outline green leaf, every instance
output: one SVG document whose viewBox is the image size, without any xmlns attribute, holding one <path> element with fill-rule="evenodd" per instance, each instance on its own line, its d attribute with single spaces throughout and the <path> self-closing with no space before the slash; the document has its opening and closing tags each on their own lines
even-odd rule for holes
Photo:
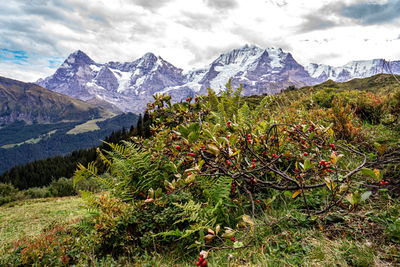
<svg viewBox="0 0 400 267">
<path fill-rule="evenodd" d="M 157 188 L 157 190 L 155 192 L 155 198 L 159 198 L 160 197 L 162 193 L 162 189 L 161 188 Z"/>
<path fill-rule="evenodd" d="M 233 247 L 235 248 L 239 248 L 244 246 L 245 245 L 241 242 L 238 241 L 234 242 Z"/>
<path fill-rule="evenodd" d="M 304 170 L 307 170 L 311 168 L 312 166 L 310 160 L 310 158 L 307 158 L 304 163 Z"/>
<path fill-rule="evenodd" d="M 372 178 L 376 179 L 377 177 L 374 171 L 370 169 L 366 168 L 364 168 L 361 170 L 362 174 L 369 176 Z"/>
<path fill-rule="evenodd" d="M 372 193 L 371 191 L 366 191 L 368 192 L 364 192 L 361 196 L 360 202 L 364 202 L 366 200 L 370 197 Z"/>
</svg>

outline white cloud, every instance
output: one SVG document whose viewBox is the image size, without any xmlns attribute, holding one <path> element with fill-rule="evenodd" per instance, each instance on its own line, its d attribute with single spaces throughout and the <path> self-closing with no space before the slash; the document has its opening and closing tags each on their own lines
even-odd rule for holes
<svg viewBox="0 0 400 267">
<path fill-rule="evenodd" d="M 0 12 L 0 49 L 23 50 L 29 58 L 27 64 L 18 64 L 0 59 L 0 75 L 31 82 L 51 74 L 55 71 L 48 62 L 55 57 L 66 57 L 75 50 L 79 49 L 85 52 L 94 60 L 99 62 L 116 61 L 133 61 L 147 52 L 153 52 L 178 67 L 186 69 L 205 66 L 226 50 L 241 46 L 247 43 L 267 47 L 280 47 L 293 54 L 294 58 L 304 65 L 313 62 L 337 65 L 356 59 L 384 58 L 389 59 L 400 59 L 400 55 L 397 51 L 400 43 L 398 30 L 399 22 L 394 19 L 384 23 L 364 25 L 355 20 L 340 8 L 357 6 L 364 1 L 344 1 L 318 0 L 301 1 L 297 0 L 226 0 L 222 1 L 208 0 L 164 0 L 160 1 L 148 0 L 119 0 L 115 1 L 99 0 L 54 0 L 34 1 L 13 0 L 3 3 Z M 391 1 L 380 1 L 381 5 Z"/>
</svg>

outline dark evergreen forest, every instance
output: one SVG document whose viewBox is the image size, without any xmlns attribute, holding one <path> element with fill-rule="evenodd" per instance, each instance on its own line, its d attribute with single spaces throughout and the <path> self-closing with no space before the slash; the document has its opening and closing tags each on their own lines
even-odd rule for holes
<svg viewBox="0 0 400 267">
<path fill-rule="evenodd" d="M 115 120 L 97 123 L 101 129 L 93 136 L 94 132 L 76 135 L 68 135 L 64 134 L 39 142 L 40 146 L 36 144 L 30 145 L 22 145 L 13 149 L 11 154 L 9 149 L 0 149 L 0 158 L 4 159 L 0 166 L 5 166 L 5 163 L 13 160 L 39 157 L 46 157 L 47 151 L 42 151 L 43 148 L 48 149 L 54 154 L 59 155 L 37 160 L 33 160 L 28 163 L 17 165 L 6 171 L 0 177 L 0 182 L 5 183 L 9 183 L 21 190 L 33 187 L 48 186 L 53 180 L 57 180 L 62 177 L 72 177 L 78 163 L 85 165 L 89 162 L 96 160 L 96 148 L 107 150 L 107 144 L 101 144 L 101 139 L 108 143 L 117 143 L 123 140 L 128 140 L 133 136 L 139 136 L 148 137 L 150 134 L 150 126 L 151 122 L 147 113 L 144 116 L 131 114 L 132 121 L 137 122 L 135 127 L 132 123 L 130 127 L 118 127 L 122 121 Z M 74 150 L 71 146 L 77 143 L 86 148 Z M 112 128 L 120 130 L 114 130 L 105 138 L 103 132 Z M 74 151 L 66 155 L 64 151 L 69 149 Z M 4 157 L 5 150 L 7 150 L 8 159 Z M 127 117 L 120 117 L 120 120 L 126 121 Z"/>
</svg>

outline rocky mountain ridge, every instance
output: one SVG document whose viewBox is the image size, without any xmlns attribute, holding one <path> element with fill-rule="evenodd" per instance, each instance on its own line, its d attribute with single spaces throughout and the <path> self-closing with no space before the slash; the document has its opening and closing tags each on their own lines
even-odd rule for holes
<svg viewBox="0 0 400 267">
<path fill-rule="evenodd" d="M 153 100 L 153 93 L 167 93 L 171 95 L 174 101 L 180 101 L 190 96 L 206 93 L 209 87 L 219 92 L 231 78 L 234 89 L 243 83 L 243 95 L 266 94 L 274 94 L 289 86 L 294 86 L 298 87 L 316 84 L 331 79 L 335 81 L 345 81 L 355 78 L 364 78 L 384 71 L 382 59 L 363 61 L 353 61 L 341 67 L 335 67 L 319 64 L 314 64 L 304 67 L 296 61 L 292 55 L 279 48 L 271 48 L 263 49 L 256 46 L 245 46 L 222 54 L 207 67 L 191 71 L 185 71 L 174 66 L 159 56 L 149 53 L 138 59 L 131 62 L 110 62 L 102 64 L 95 62 L 83 52 L 79 50 L 71 54 L 57 70 L 54 74 L 44 79 L 37 80 L 37 84 L 57 92 L 92 103 L 98 103 L 109 109 L 140 113 L 144 111 L 148 102 Z M 393 73 L 400 73 L 400 61 L 391 62 Z"/>
</svg>

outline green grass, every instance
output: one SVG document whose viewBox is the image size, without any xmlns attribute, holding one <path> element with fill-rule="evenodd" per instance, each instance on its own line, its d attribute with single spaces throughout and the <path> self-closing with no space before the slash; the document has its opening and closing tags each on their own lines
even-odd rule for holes
<svg viewBox="0 0 400 267">
<path fill-rule="evenodd" d="M 396 199 L 391 198 L 386 192 L 377 191 L 371 199 L 352 213 L 338 212 L 344 220 L 334 224 L 323 218 L 315 219 L 296 213 L 289 213 L 295 204 L 284 200 L 285 196 L 279 197 L 276 203 L 263 212 L 264 216 L 257 221 L 256 235 L 251 247 L 238 250 L 220 250 L 212 251 L 209 256 L 209 266 L 395 266 L 400 263 L 400 245 L 392 242 L 386 238 L 385 229 L 399 216 L 400 202 Z M 43 230 L 54 222 L 65 222 L 85 216 L 86 212 L 79 197 L 66 197 L 23 201 L 0 207 L 0 251 L 4 246 L 25 236 L 38 236 Z M 96 259 L 96 266 L 193 266 L 196 261 L 193 255 L 168 253 L 161 254 L 154 252 L 133 257 L 123 257 L 116 259 L 108 258 Z M 278 220 L 287 215 L 288 219 Z"/>
<path fill-rule="evenodd" d="M 97 124 L 97 122 L 101 122 L 111 118 L 114 116 L 109 114 L 108 115 L 102 118 L 98 119 L 90 120 L 82 124 L 80 124 L 74 127 L 74 128 L 70 130 L 65 134 L 78 134 L 87 132 L 92 131 L 100 130 L 100 128 Z"/>
<path fill-rule="evenodd" d="M 86 213 L 86 210 L 83 206 L 83 200 L 79 197 L 66 197 L 64 198 L 54 198 L 38 199 L 14 202 L 0 207 L 0 251 L 7 245 L 25 236 L 38 236 L 43 230 L 54 222 L 67 222 L 74 219 L 83 217 Z"/>
</svg>

